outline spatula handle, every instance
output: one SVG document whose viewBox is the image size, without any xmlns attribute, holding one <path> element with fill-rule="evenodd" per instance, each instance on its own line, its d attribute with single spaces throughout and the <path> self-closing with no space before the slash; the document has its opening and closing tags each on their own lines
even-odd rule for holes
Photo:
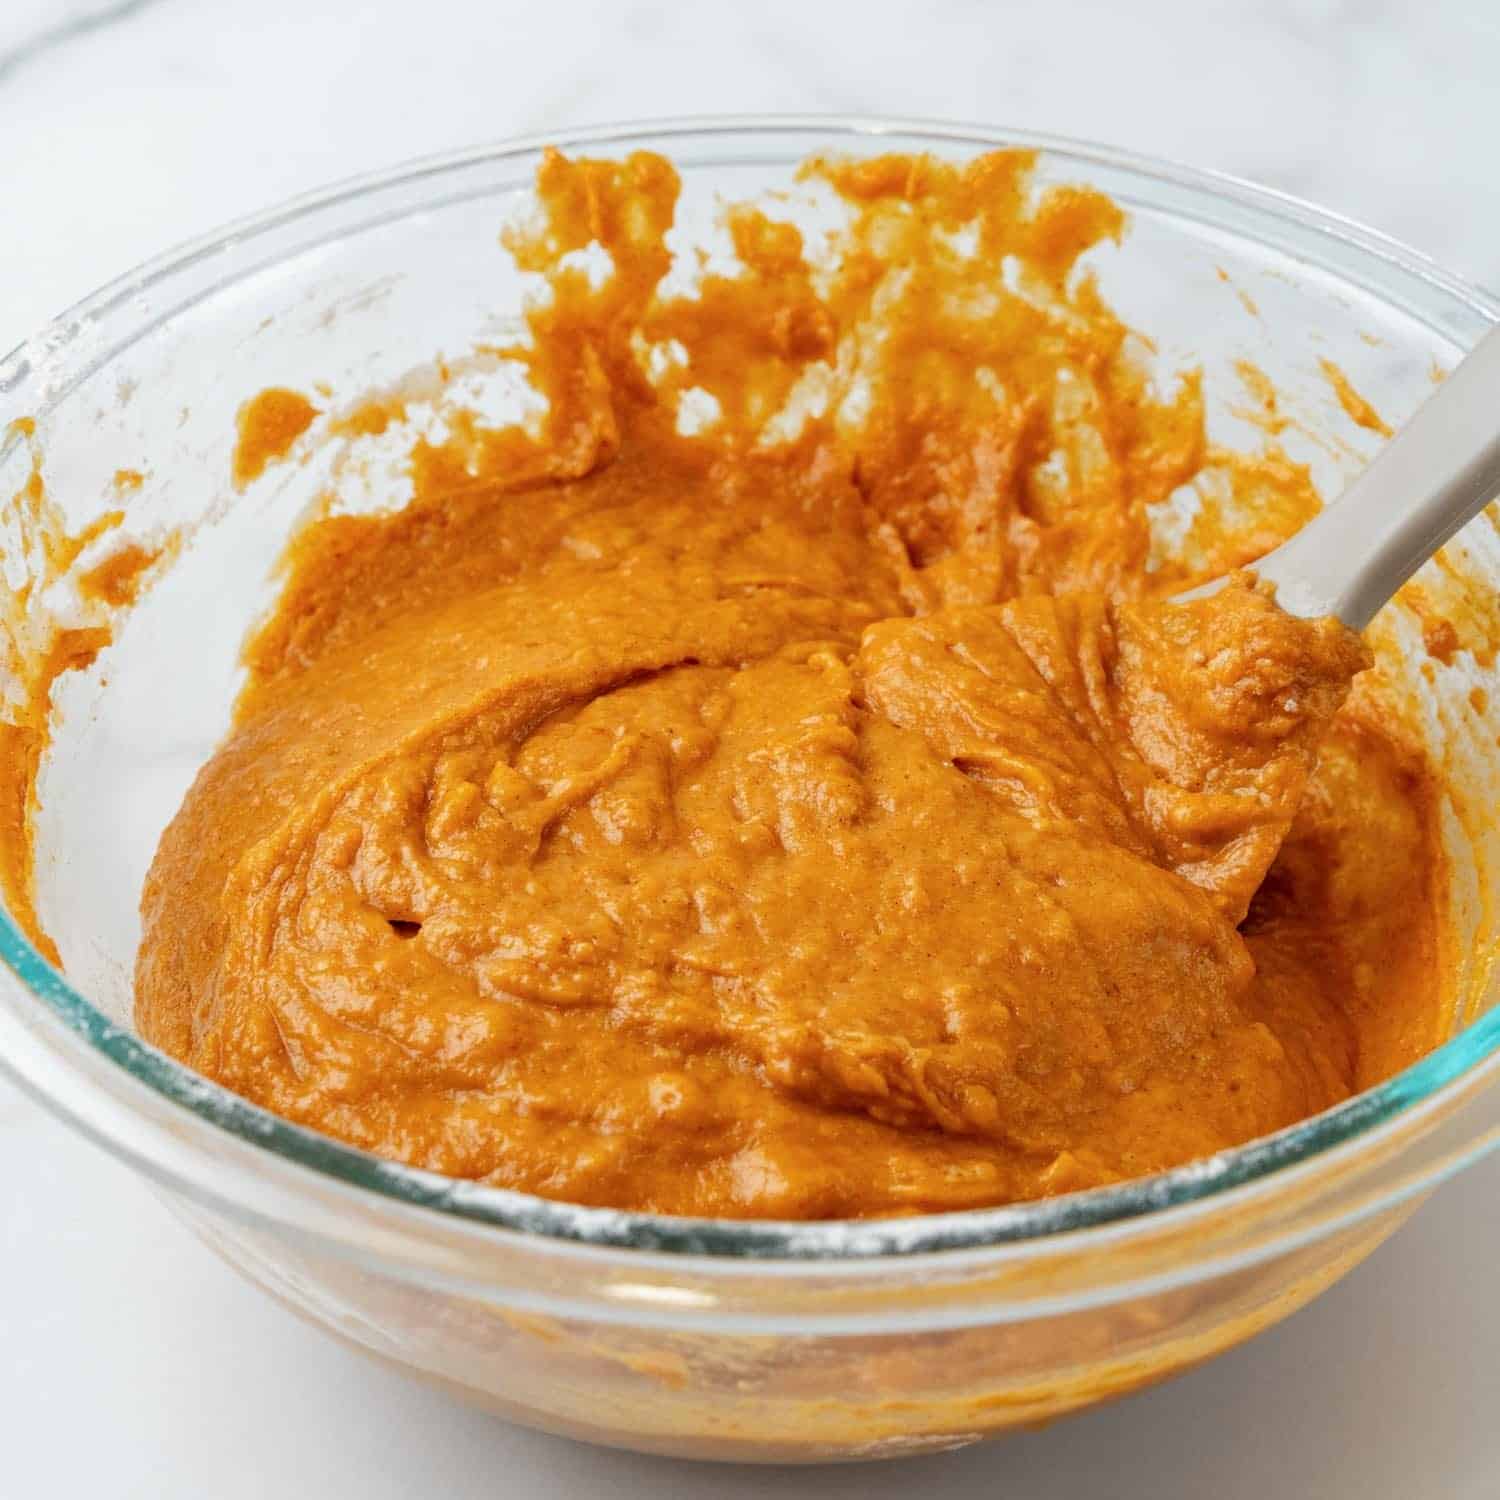
<svg viewBox="0 0 1500 1500">
<path fill-rule="evenodd" d="M 1353 629 L 1362 629 L 1417 568 L 1500 493 L 1500 329 L 1490 331 L 1332 505 L 1255 567 L 1260 577 L 1275 583 L 1277 600 L 1289 613 L 1303 617 L 1336 616 Z"/>
</svg>

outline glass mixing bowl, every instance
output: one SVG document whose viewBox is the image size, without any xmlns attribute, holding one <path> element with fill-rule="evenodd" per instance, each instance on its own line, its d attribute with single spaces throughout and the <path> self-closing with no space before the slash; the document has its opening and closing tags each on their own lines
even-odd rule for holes
<svg viewBox="0 0 1500 1500">
<path fill-rule="evenodd" d="M 495 244 L 501 218 L 525 199 L 543 142 L 523 141 L 424 161 L 303 198 L 182 249 L 95 294 L 0 364 L 0 421 L 33 416 L 36 437 L 13 429 L 0 453 L 0 497 L 23 490 L 34 448 L 71 529 L 120 503 L 116 469 L 145 476 L 125 503 L 128 535 L 193 523 L 194 539 L 91 670 L 59 679 L 53 745 L 39 782 L 37 904 L 67 971 L 59 972 L 0 914 L 0 1061 L 36 1096 L 151 1178 L 168 1201 L 228 1261 L 286 1303 L 358 1347 L 524 1423 L 592 1440 L 697 1457 L 799 1460 L 884 1456 L 958 1444 L 1126 1391 L 1202 1360 L 1290 1313 L 1367 1255 L 1438 1182 L 1500 1141 L 1494 911 L 1500 855 L 1497 731 L 1495 674 L 1461 653 L 1449 666 L 1425 662 L 1414 620 L 1390 611 L 1385 642 L 1406 671 L 1457 793 L 1447 819 L 1455 926 L 1452 1040 L 1395 1078 L 1281 1134 L 1144 1181 L 1034 1204 L 897 1221 L 795 1224 L 703 1222 L 575 1207 L 438 1177 L 381 1161 L 271 1117 L 142 1044 L 128 1025 L 138 890 L 161 827 L 227 722 L 238 642 L 259 607 L 281 538 L 319 486 L 337 477 L 337 442 L 235 496 L 228 483 L 235 407 L 262 386 L 328 383 L 341 395 L 398 380 L 439 352 L 456 355 L 517 306 L 523 285 Z M 785 184 L 810 151 L 925 150 L 960 159 L 999 145 L 1039 147 L 1042 179 L 1093 183 L 1131 212 L 1130 234 L 1094 257 L 1106 294 L 1168 364 L 1202 363 L 1213 433 L 1245 439 L 1234 361 L 1251 357 L 1276 383 L 1304 429 L 1287 439 L 1331 495 L 1376 442 L 1341 412 L 1317 362 L 1333 358 L 1388 419 L 1398 423 L 1500 312 L 1500 304 L 1390 241 L 1295 201 L 1230 180 L 1085 145 L 1013 132 L 871 120 L 773 119 L 630 125 L 571 135 L 557 144 L 598 155 L 660 149 L 683 170 L 683 240 L 708 232 L 715 196 L 742 197 Z M 1500 529 L 1481 519 L 1450 553 L 1451 566 L 1500 582 Z M 26 557 L 6 548 L 6 587 L 28 582 Z"/>
</svg>

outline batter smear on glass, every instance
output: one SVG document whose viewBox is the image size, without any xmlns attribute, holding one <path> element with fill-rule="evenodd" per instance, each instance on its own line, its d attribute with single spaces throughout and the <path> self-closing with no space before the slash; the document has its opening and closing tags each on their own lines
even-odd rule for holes
<svg viewBox="0 0 1500 1500">
<path fill-rule="evenodd" d="M 664 159 L 544 162 L 536 219 L 506 238 L 520 266 L 545 278 L 513 360 L 548 404 L 529 426 L 493 430 L 465 421 L 410 453 L 415 497 L 395 514 L 324 516 L 294 538 L 279 604 L 254 637 L 235 725 L 164 834 L 144 895 L 137 1012 L 145 1036 L 258 1104 L 371 1151 L 432 1170 L 583 1203 L 699 1215 L 798 1218 L 938 1211 L 1035 1198 L 1153 1172 L 1284 1127 L 1401 1068 L 1440 1037 L 1444 878 L 1433 779 L 1380 700 L 1365 643 L 1335 622 L 1291 619 L 1242 572 L 1210 600 L 1171 603 L 1183 586 L 1255 558 L 1317 509 L 1307 474 L 1280 454 L 1240 457 L 1209 448 L 1197 382 L 1155 390 L 1142 342 L 1110 311 L 1079 257 L 1123 228 L 1117 207 L 1085 189 L 1034 190 L 1030 155 L 1006 151 L 960 166 L 907 157 L 809 163 L 847 210 L 826 256 L 761 207 L 725 211 L 737 262 L 679 293 L 664 287 L 678 179 Z M 1200 489 L 1196 516 L 1165 557 L 1152 523 L 1183 485 Z M 370 407 L 350 427 L 376 432 L 393 414 Z M 573 252 L 607 251 L 604 277 Z"/>
</svg>

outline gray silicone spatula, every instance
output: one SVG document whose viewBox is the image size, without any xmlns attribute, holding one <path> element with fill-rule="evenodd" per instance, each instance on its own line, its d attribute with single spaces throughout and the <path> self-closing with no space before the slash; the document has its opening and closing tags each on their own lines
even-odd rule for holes
<svg viewBox="0 0 1500 1500">
<path fill-rule="evenodd" d="M 1251 569 L 1275 587 L 1277 602 L 1289 613 L 1306 619 L 1331 615 L 1360 631 L 1416 569 L 1500 493 L 1500 327 L 1490 331 L 1349 486 L 1340 499 Z M 1214 584 L 1185 597 L 1211 592 Z"/>
</svg>

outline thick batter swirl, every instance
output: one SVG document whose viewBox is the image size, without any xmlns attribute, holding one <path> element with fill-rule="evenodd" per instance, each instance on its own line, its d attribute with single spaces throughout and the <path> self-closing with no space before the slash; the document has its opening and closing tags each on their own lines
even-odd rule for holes
<svg viewBox="0 0 1500 1500">
<path fill-rule="evenodd" d="M 1027 157 L 1004 153 L 961 170 L 909 159 L 818 166 L 851 211 L 828 269 L 809 266 L 796 231 L 745 208 L 727 216 L 741 266 L 675 298 L 662 292 L 676 179 L 661 160 L 546 164 L 540 221 L 510 238 L 519 261 L 548 279 L 515 360 L 550 403 L 536 429 L 457 430 L 411 455 L 417 497 L 397 515 L 321 519 L 296 539 L 281 604 L 253 641 L 237 723 L 164 836 L 144 896 L 137 1011 L 144 1034 L 207 1074 L 286 1116 L 411 1164 L 582 1202 L 705 1215 L 799 1217 L 929 1211 L 1047 1195 L 1159 1169 L 1295 1122 L 1401 1063 L 1436 1037 L 1440 862 L 1421 759 L 1344 702 L 1369 653 L 1337 623 L 1293 621 L 1245 577 L 1186 607 L 1167 597 L 1196 572 L 1246 559 L 1315 502 L 1298 471 L 1207 452 L 1195 383 L 1155 396 L 1129 338 L 1075 262 L 1120 220 L 1105 199 L 1064 189 L 1030 200 Z M 1153 510 L 1211 466 L 1250 511 L 1248 534 L 1204 507 L 1179 561 L 1148 569 Z M 569 255 L 594 242 L 614 263 L 602 283 Z M 687 436 L 694 399 L 711 419 Z"/>
</svg>

